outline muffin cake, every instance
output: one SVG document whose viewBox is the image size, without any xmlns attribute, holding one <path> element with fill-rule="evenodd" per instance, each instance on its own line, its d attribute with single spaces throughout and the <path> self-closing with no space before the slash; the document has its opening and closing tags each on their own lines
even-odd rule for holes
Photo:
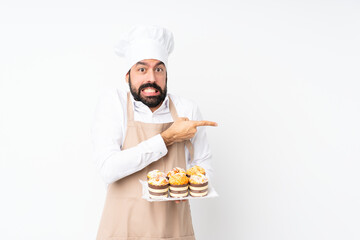
<svg viewBox="0 0 360 240">
<path fill-rule="evenodd" d="M 151 198 L 160 198 L 167 197 L 168 195 L 169 186 L 169 182 L 167 178 L 163 176 L 158 175 L 148 180 L 148 184 L 149 194 Z"/>
<path fill-rule="evenodd" d="M 188 184 L 189 180 L 185 173 L 179 173 L 181 172 L 170 175 L 169 181 L 170 185 L 170 197 L 179 198 L 188 196 Z"/>
<path fill-rule="evenodd" d="M 208 178 L 204 175 L 200 173 L 198 173 L 191 176 L 189 180 L 189 191 L 191 196 L 194 197 L 202 197 L 207 195 L 208 193 Z"/>
</svg>

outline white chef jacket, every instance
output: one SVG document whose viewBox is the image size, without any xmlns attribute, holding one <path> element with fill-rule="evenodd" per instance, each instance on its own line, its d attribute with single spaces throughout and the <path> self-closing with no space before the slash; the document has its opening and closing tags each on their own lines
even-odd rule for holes
<svg viewBox="0 0 360 240">
<path fill-rule="evenodd" d="M 100 95 L 96 109 L 92 129 L 92 138 L 95 156 L 95 163 L 101 176 L 107 185 L 136 172 L 141 170 L 148 165 L 166 155 L 168 151 L 162 137 L 158 134 L 151 138 L 142 142 L 136 146 L 125 150 L 121 150 L 125 138 L 127 122 L 127 92 L 118 88 L 106 90 Z M 200 112 L 196 104 L 192 101 L 170 94 L 168 94 L 162 104 L 157 110 L 153 112 L 145 105 L 139 101 L 135 101 L 130 93 L 132 103 L 134 107 L 134 120 L 149 123 L 165 123 L 173 121 L 169 108 L 169 96 L 173 102 L 179 117 L 186 117 L 192 120 L 203 120 Z M 205 127 L 197 127 L 197 131 L 194 137 L 190 140 L 194 148 L 194 159 L 190 165 L 190 153 L 185 147 L 186 155 L 186 167 L 189 168 L 196 165 L 203 167 L 205 169 L 207 177 L 210 179 L 213 173 L 211 165 L 211 154 L 205 131 Z M 172 170 L 168 168 L 166 171 Z"/>
</svg>

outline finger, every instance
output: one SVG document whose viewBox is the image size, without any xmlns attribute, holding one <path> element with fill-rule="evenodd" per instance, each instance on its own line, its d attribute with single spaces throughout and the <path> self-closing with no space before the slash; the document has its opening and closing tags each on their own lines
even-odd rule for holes
<svg viewBox="0 0 360 240">
<path fill-rule="evenodd" d="M 219 125 L 215 122 L 209 121 L 205 121 L 205 120 L 203 121 L 193 121 L 196 127 L 201 126 L 217 126 Z"/>
<path fill-rule="evenodd" d="M 175 203 L 177 203 L 177 204 L 181 202 L 178 200 L 176 200 Z"/>
</svg>

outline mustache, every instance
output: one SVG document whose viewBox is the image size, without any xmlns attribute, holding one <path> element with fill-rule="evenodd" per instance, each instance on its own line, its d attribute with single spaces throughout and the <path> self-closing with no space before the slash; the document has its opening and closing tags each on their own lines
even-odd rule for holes
<svg viewBox="0 0 360 240">
<path fill-rule="evenodd" d="M 163 93 L 161 88 L 155 83 L 148 83 L 144 84 L 139 87 L 138 93 L 140 96 L 140 92 L 144 89 L 150 87 L 151 87 L 157 90 L 162 94 Z"/>
</svg>

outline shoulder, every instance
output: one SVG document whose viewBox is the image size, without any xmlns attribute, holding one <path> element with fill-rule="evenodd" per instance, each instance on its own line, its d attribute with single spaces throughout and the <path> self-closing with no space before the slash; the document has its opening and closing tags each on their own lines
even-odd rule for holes
<svg viewBox="0 0 360 240">
<path fill-rule="evenodd" d="M 194 100 L 183 97 L 169 93 L 168 95 L 169 97 L 172 101 L 173 102 L 179 116 L 180 117 L 187 117 L 191 120 L 198 120 L 200 113 L 197 103 Z"/>
</svg>

